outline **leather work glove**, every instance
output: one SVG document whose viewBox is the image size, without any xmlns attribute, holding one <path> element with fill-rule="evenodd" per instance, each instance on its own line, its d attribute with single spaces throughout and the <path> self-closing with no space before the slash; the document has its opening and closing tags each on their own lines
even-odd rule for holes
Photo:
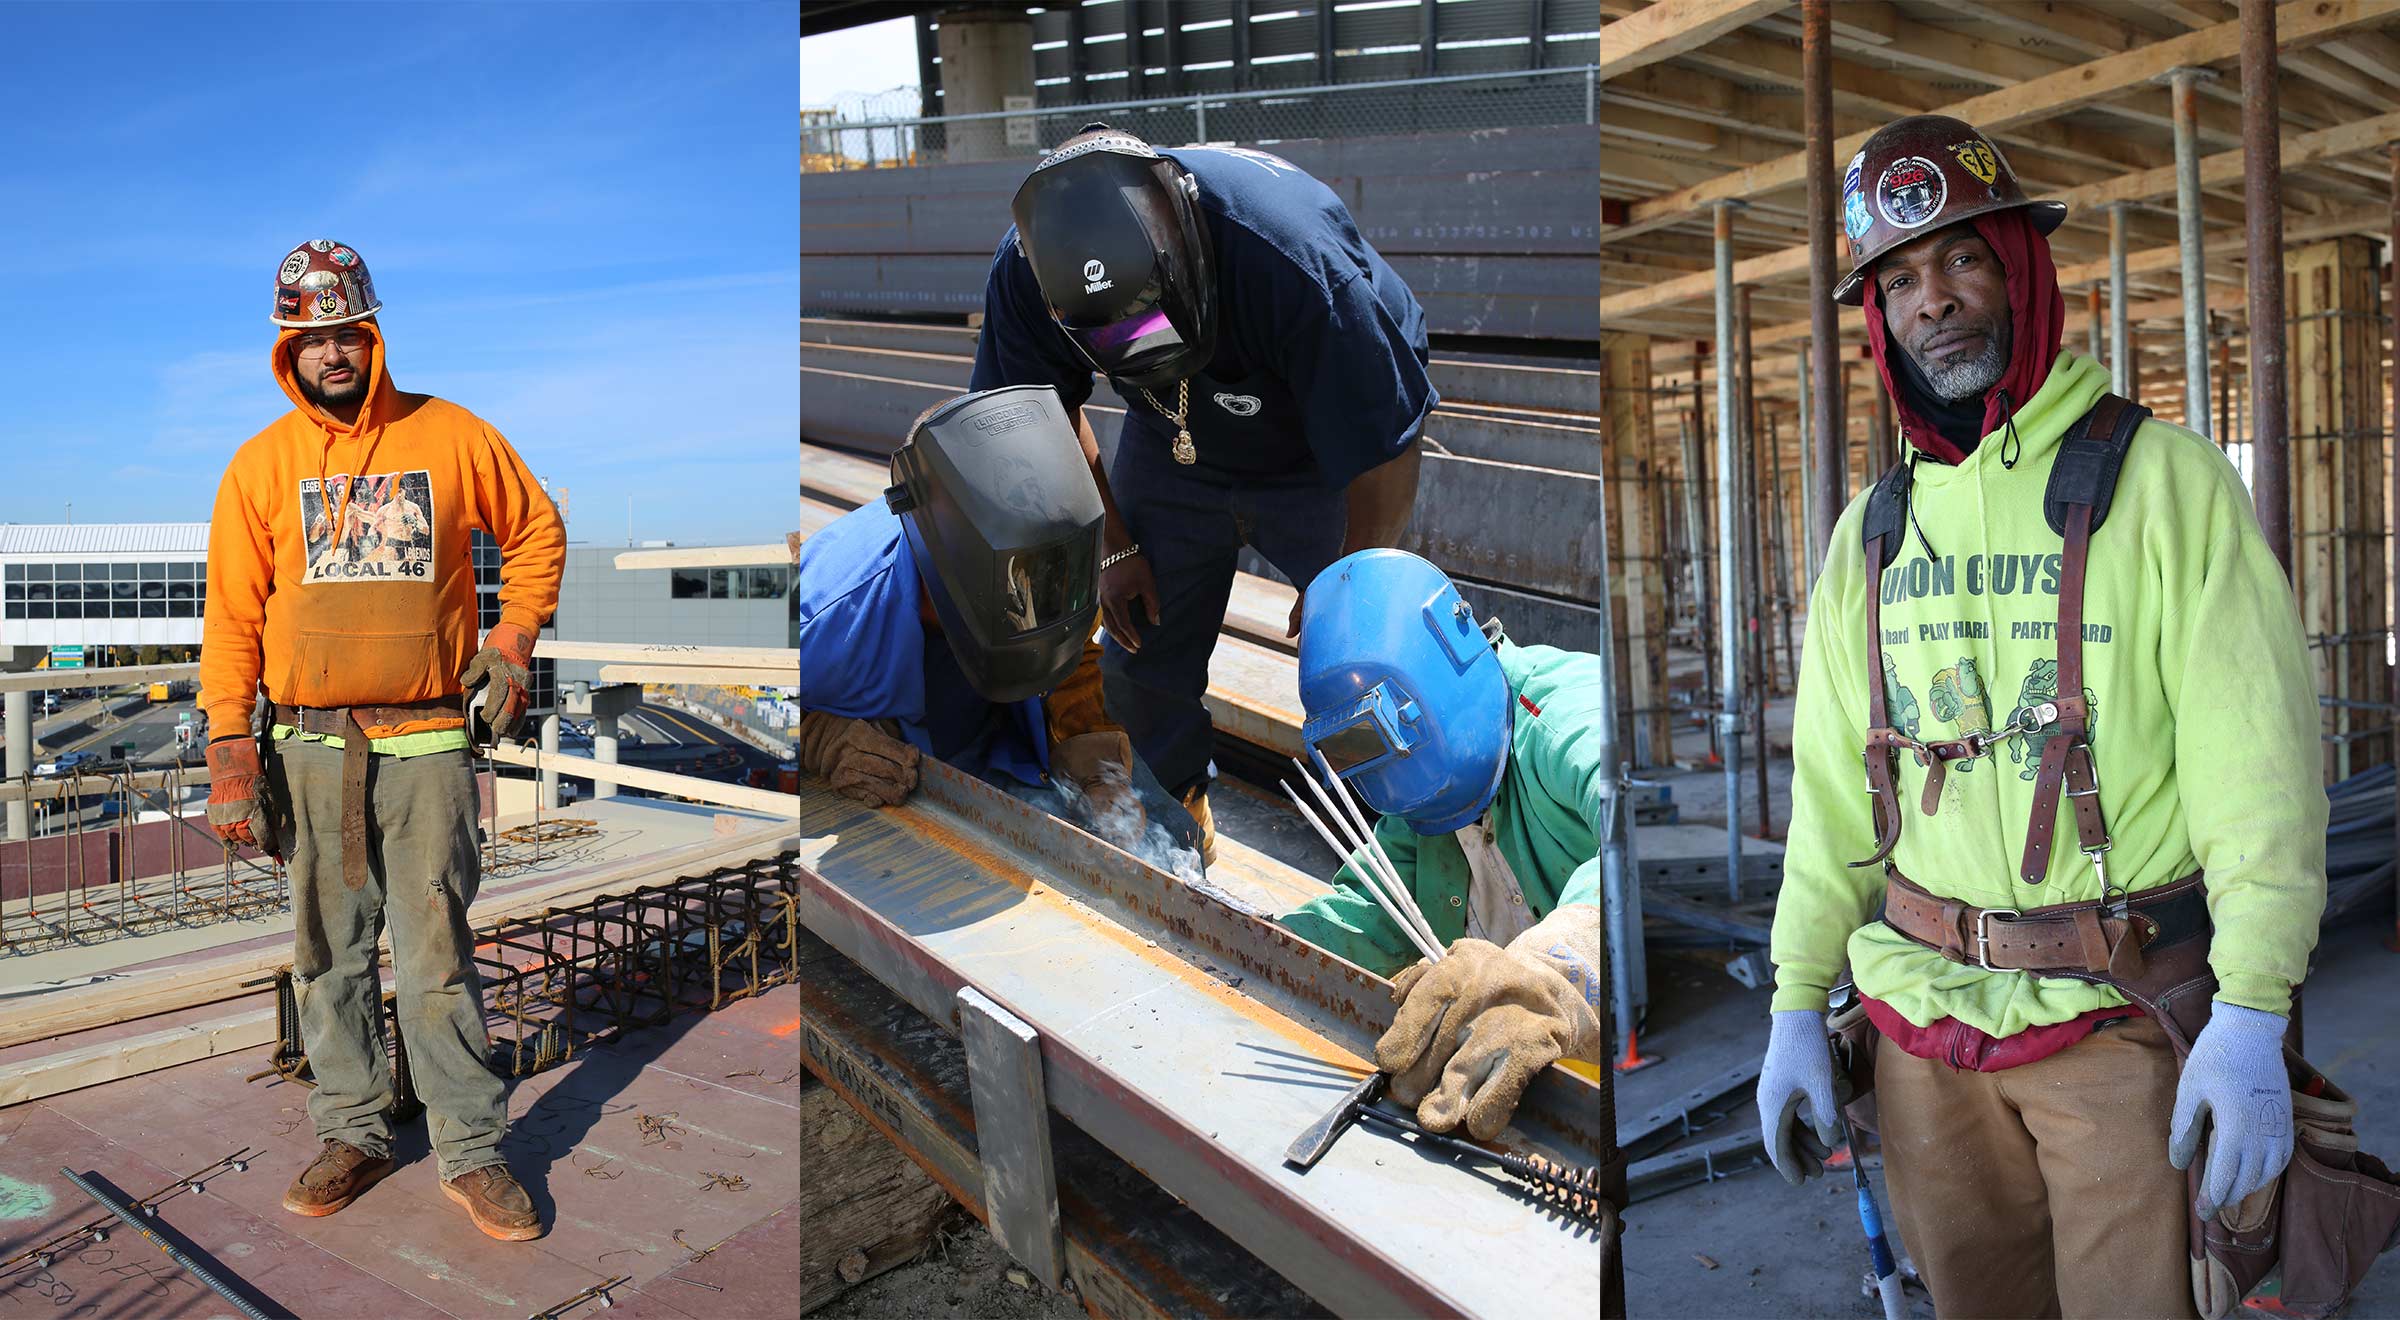
<svg viewBox="0 0 2400 1320">
<path fill-rule="evenodd" d="M 1394 977 L 1392 993 L 1401 1006 L 1393 1025 L 1376 1043 L 1376 1063 L 1392 1077 L 1390 1092 L 1397 1103 L 1415 1107 L 1418 1120 L 1430 1130 L 1449 1131 L 1464 1119 L 1468 1132 L 1480 1141 L 1495 1138 L 1507 1125 L 1526 1088 L 1542 1070 L 1563 1057 L 1599 1061 L 1602 1031 L 1594 1008 L 1554 961 L 1527 951 L 1523 936 L 1508 950 L 1472 937 L 1452 943 L 1439 963 L 1417 962 Z"/>
<path fill-rule="evenodd" d="M 2294 1121 L 2283 1045 L 2287 1024 L 2286 1017 L 2219 1001 L 2212 1006 L 2210 1019 L 2192 1046 L 2180 1076 L 2169 1138 L 2170 1163 L 2179 1170 L 2189 1169 L 2207 1133 L 2208 1155 L 2196 1211 L 2205 1220 L 2271 1184 L 2284 1171 L 2294 1147 Z"/>
<path fill-rule="evenodd" d="M 215 740 L 206 749 L 205 760 L 210 773 L 210 793 L 205 814 L 211 827 L 227 843 L 254 847 L 281 860 L 283 853 L 280 840 L 272 827 L 257 742 L 248 733 Z"/>
<path fill-rule="evenodd" d="M 1141 842 L 1147 827 L 1147 814 L 1134 790 L 1131 773 L 1132 751 L 1128 735 L 1121 731 L 1083 733 L 1061 740 L 1051 753 L 1052 775 L 1073 783 L 1085 798 L 1093 834 L 1131 852 Z"/>
<path fill-rule="evenodd" d="M 488 746 L 511 735 L 527 708 L 534 635 L 522 626 L 505 622 L 495 625 L 484 639 L 484 644 L 461 674 L 461 686 L 470 697 L 478 688 L 491 687 L 471 722 L 470 739 L 480 746 Z"/>
<path fill-rule="evenodd" d="M 1772 1165 L 1793 1186 L 1823 1171 L 1824 1162 L 1843 1135 L 1825 1014 L 1811 1009 L 1773 1012 L 1770 1039 L 1756 1091 L 1762 1134 Z M 1804 1104 L 1808 1112 L 1804 1122 L 1800 1111 Z"/>
<path fill-rule="evenodd" d="M 905 800 L 918 783 L 919 749 L 880 730 L 873 721 L 835 716 L 823 711 L 804 711 L 800 727 L 799 754 L 801 770 L 827 778 L 835 792 L 872 806 L 896 806 Z"/>
</svg>

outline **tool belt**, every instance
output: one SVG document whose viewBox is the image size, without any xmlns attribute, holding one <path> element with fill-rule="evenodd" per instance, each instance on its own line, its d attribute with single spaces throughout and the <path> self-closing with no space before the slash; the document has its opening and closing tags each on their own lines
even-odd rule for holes
<svg viewBox="0 0 2400 1320">
<path fill-rule="evenodd" d="M 372 745 L 365 729 L 442 716 L 464 717 L 463 698 L 454 696 L 409 703 L 335 708 L 315 708 L 272 703 L 272 721 L 309 734 L 343 739 L 343 799 L 340 835 L 343 882 L 348 889 L 363 890 L 369 877 L 367 829 L 367 783 Z"/>
<path fill-rule="evenodd" d="M 2104 859 L 2112 843 L 2103 815 L 2083 680 L 2084 591 L 2090 539 L 2105 519 L 2125 453 L 2148 411 L 2115 395 L 2105 395 L 2062 436 L 2045 495 L 2045 517 L 2064 545 L 2058 600 L 2056 698 L 2029 707 L 2017 721 L 1965 739 L 1927 743 L 1891 726 L 1885 692 L 1879 578 L 1897 557 L 1908 522 L 1909 469 L 1899 463 L 1877 482 L 1862 519 L 1868 574 L 1869 731 L 1863 755 L 1876 832 L 1876 851 L 1853 867 L 1885 864 L 1885 924 L 1956 963 L 1996 972 L 2020 972 L 2108 986 L 2155 1018 L 2170 1038 L 2180 1068 L 2208 1019 L 2217 982 L 2208 961 L 2211 929 L 2202 874 L 2130 895 L 2110 881 Z M 2400 1183 L 2382 1163 L 2356 1149 L 2355 1103 L 2287 1045 L 2285 1055 L 2296 1122 L 2295 1152 L 2280 1178 L 2251 1197 L 2202 1221 L 2195 1212 L 2205 1161 L 2196 1159 L 2188 1172 L 2185 1208 L 2195 1304 L 2209 1320 L 2231 1311 L 2273 1268 L 2282 1267 L 2280 1307 L 2289 1314 L 2324 1317 L 2340 1307 L 2380 1253 L 2400 1242 Z M 2033 806 L 2017 877 L 2029 886 L 2045 881 L 2062 802 L 2072 810 L 2078 845 L 2102 881 L 2102 899 L 2024 908 L 1980 908 L 1935 895 L 1909 882 L 1890 863 L 1905 812 L 1897 792 L 1897 754 L 1908 750 L 1927 773 L 1920 809 L 1935 814 L 1948 761 L 1985 756 L 2013 736 L 2040 748 Z M 1836 1054 L 1851 1066 L 1855 1107 L 1871 1087 L 1872 1025 L 1858 1012 L 1836 1032 Z"/>
</svg>

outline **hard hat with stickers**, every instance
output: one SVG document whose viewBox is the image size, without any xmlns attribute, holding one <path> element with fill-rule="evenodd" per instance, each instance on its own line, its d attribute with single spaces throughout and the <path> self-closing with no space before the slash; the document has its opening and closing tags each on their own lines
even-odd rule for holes
<svg viewBox="0 0 2400 1320">
<path fill-rule="evenodd" d="M 352 248 L 326 238 L 299 244 L 284 259 L 278 270 L 272 323 L 282 327 L 299 328 L 339 325 L 364 320 L 382 309 L 363 259 Z"/>
<path fill-rule="evenodd" d="M 2026 207 L 2036 228 L 2046 234 L 2056 229 L 2067 213 L 2065 203 L 2029 199 L 1999 149 L 1969 123 L 1948 116 L 1922 115 L 1899 119 L 1876 132 L 1846 166 L 1842 179 L 1841 221 L 1848 246 L 1850 270 L 1834 289 L 1836 302 L 1858 305 L 1874 261 L 1887 251 L 1918 236 L 1981 214 Z"/>
</svg>

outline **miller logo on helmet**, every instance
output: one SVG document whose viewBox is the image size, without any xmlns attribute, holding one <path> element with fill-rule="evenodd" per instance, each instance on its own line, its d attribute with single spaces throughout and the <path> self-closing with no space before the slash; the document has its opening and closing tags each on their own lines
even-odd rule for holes
<svg viewBox="0 0 2400 1320">
<path fill-rule="evenodd" d="M 289 329 L 346 324 L 366 319 L 380 311 L 381 305 L 363 259 L 351 248 L 325 238 L 297 245 L 279 265 L 272 323 Z"/>
</svg>

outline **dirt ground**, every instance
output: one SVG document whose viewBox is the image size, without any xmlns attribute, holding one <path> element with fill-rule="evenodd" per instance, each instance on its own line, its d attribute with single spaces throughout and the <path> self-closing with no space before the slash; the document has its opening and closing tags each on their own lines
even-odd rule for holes
<svg viewBox="0 0 2400 1320">
<path fill-rule="evenodd" d="M 1050 1293 L 1012 1264 L 979 1222 L 955 1205 L 923 1256 L 854 1287 L 811 1315 L 811 1320 L 1083 1320 L 1086 1314 L 1079 1303 L 1067 1295 Z"/>
</svg>

